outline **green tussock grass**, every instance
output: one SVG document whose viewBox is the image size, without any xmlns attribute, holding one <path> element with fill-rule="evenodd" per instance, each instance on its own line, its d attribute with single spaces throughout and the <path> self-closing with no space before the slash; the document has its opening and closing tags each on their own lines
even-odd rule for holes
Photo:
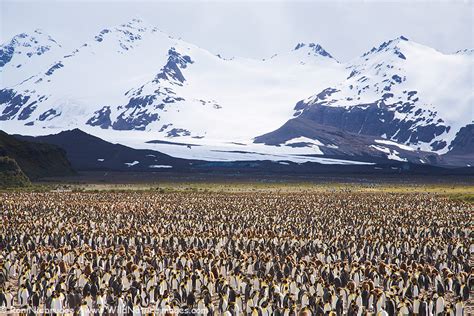
<svg viewBox="0 0 474 316">
<path fill-rule="evenodd" d="M 26 187 L 31 185 L 30 181 L 23 172 L 18 165 L 15 160 L 8 157 L 0 157 L 0 188 L 11 188 Z"/>
<path fill-rule="evenodd" d="M 157 193 L 184 192 L 206 192 L 237 193 L 242 192 L 293 193 L 338 192 L 382 193 L 395 193 L 410 194 L 417 193 L 434 194 L 467 201 L 472 200 L 474 195 L 474 185 L 464 185 L 442 184 L 438 185 L 428 184 L 391 184 L 383 183 L 368 185 L 364 184 L 344 183 L 315 183 L 303 182 L 283 183 L 235 182 L 220 183 L 212 182 L 165 182 L 163 183 L 137 184 L 128 184 L 84 183 L 80 184 L 76 183 L 63 184 L 55 183 L 49 183 L 37 184 L 39 190 L 43 185 L 50 190 L 60 189 L 69 190 L 75 192 L 101 192 L 105 191 L 114 192 L 146 191 Z"/>
<path fill-rule="evenodd" d="M 474 204 L 474 193 L 459 193 L 457 194 L 452 194 L 448 195 L 449 198 L 455 200 L 462 201 L 467 203 Z"/>
</svg>

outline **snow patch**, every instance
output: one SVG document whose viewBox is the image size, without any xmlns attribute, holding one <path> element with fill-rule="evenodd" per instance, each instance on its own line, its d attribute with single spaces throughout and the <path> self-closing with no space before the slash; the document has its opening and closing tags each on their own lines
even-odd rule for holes
<svg viewBox="0 0 474 316">
<path fill-rule="evenodd" d="M 149 168 L 173 168 L 172 166 L 168 165 L 149 165 Z"/>
<path fill-rule="evenodd" d="M 414 151 L 414 149 L 409 146 L 397 143 L 392 141 L 386 140 L 375 140 L 376 144 L 377 143 L 388 145 L 391 145 L 399 147 L 401 149 L 408 151 Z"/>
<path fill-rule="evenodd" d="M 318 140 L 316 139 L 312 139 L 305 137 L 298 137 L 289 140 L 285 142 L 285 145 L 299 143 L 303 143 L 301 142 L 313 144 L 319 146 L 326 146 Z"/>
<path fill-rule="evenodd" d="M 387 158 L 391 160 L 402 161 L 404 162 L 409 161 L 405 158 L 403 158 L 399 156 L 399 152 L 395 150 L 391 150 L 391 149 L 386 147 L 375 145 L 370 145 L 370 147 L 371 147 L 386 154 L 387 154 Z"/>
<path fill-rule="evenodd" d="M 132 161 L 134 162 L 129 162 L 124 164 L 128 166 L 126 167 L 129 167 L 139 164 L 139 161 Z"/>
</svg>

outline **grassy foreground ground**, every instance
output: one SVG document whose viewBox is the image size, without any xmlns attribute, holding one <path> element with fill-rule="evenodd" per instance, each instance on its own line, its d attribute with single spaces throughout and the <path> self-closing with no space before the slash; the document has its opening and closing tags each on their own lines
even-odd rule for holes
<svg viewBox="0 0 474 316">
<path fill-rule="evenodd" d="M 255 182 L 250 181 L 232 181 L 228 182 L 218 181 L 213 182 L 191 181 L 166 181 L 159 183 L 76 183 L 38 182 L 24 188 L 2 189 L 1 191 L 28 191 L 37 192 L 60 191 L 87 192 L 115 192 L 148 191 L 159 193 L 184 192 L 248 193 L 252 192 L 273 193 L 306 193 L 329 192 L 376 193 L 402 193 L 409 194 L 422 193 L 447 197 L 451 199 L 474 204 L 474 184 L 464 182 L 460 183 L 422 183 L 418 182 L 408 183 L 379 182 L 375 183 L 331 182 L 318 183 L 310 182 Z"/>
<path fill-rule="evenodd" d="M 142 191 L 167 192 L 226 192 L 230 193 L 261 192 L 294 193 L 336 192 L 385 193 L 389 192 L 396 193 L 424 193 L 445 196 L 455 200 L 459 200 L 474 204 L 474 181 L 468 178 L 438 179 L 431 179 L 419 178 L 406 180 L 393 178 L 363 179 L 359 180 L 355 178 L 329 179 L 322 178 L 315 180 L 281 179 L 268 179 L 264 178 L 250 179 L 192 179 L 168 179 L 150 182 L 131 181 L 131 183 L 113 183 L 97 181 L 87 182 L 64 182 L 52 181 L 35 183 L 31 186 L 20 190 L 33 191 L 76 191 L 80 192 L 99 191 Z"/>
</svg>

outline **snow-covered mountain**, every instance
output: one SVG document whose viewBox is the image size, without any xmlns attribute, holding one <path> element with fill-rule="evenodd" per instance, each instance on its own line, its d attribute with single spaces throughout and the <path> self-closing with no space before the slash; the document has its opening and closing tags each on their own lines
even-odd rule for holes
<svg viewBox="0 0 474 316">
<path fill-rule="evenodd" d="M 346 71 L 319 46 L 311 45 L 299 48 L 292 52 L 275 56 L 267 61 L 240 59 L 225 60 L 200 48 L 169 36 L 136 19 L 128 23 L 112 29 L 104 29 L 91 41 L 54 62 L 43 65 L 44 70 L 23 82 L 7 86 L 2 90 L 4 110 L 1 116 L 2 120 L 22 120 L 24 124 L 52 128 L 69 128 L 84 125 L 96 126 L 118 130 L 147 130 L 160 131 L 167 136 L 213 136 L 226 138 L 230 135 L 251 137 L 265 131 L 292 114 L 291 103 L 301 95 L 308 94 L 315 89 L 334 83 L 344 77 Z M 246 134 L 242 135 L 242 125 L 247 125 Z M 5 73 L 6 81 L 11 82 L 10 73 Z"/>
<path fill-rule="evenodd" d="M 418 160 L 420 155 L 414 153 L 419 148 L 424 156 L 434 153 L 447 153 L 458 132 L 473 121 L 473 55 L 467 50 L 447 55 L 402 37 L 385 43 L 348 63 L 339 63 L 320 44 L 300 43 L 292 50 L 261 60 L 238 58 L 225 59 L 206 50 L 168 35 L 138 19 L 127 23 L 102 30 L 71 52 L 67 52 L 51 37 L 40 31 L 18 35 L 0 47 L 0 127 L 8 132 L 37 135 L 79 128 L 110 141 L 123 143 L 134 147 L 158 150 L 177 156 L 213 160 L 259 159 L 305 161 L 326 155 L 343 156 L 373 155 L 390 158 Z M 394 153 L 388 144 L 404 149 Z M 191 144 L 196 146 L 175 146 L 176 142 Z M 327 137 L 329 132 L 339 133 L 339 137 Z M 281 126 L 288 126 L 288 121 L 293 128 L 282 131 Z M 350 149 L 357 142 L 357 150 Z"/>
<path fill-rule="evenodd" d="M 16 35 L 7 43 L 0 46 L 0 74 L 1 72 L 0 83 L 2 88 L 14 85 L 35 75 L 41 71 L 47 65 L 53 62 L 60 57 L 63 50 L 61 46 L 51 36 L 47 35 L 41 30 L 36 30 L 30 34 L 24 33 Z"/>
<path fill-rule="evenodd" d="M 275 145 L 286 143 L 294 137 L 305 137 L 318 140 L 325 137 L 320 127 L 331 127 L 347 133 L 372 137 L 408 146 L 413 149 L 442 154 L 449 152 L 455 139 L 462 128 L 474 123 L 474 72 L 474 58 L 467 50 L 449 55 L 443 54 L 433 49 L 408 40 L 402 36 L 374 48 L 347 64 L 350 74 L 339 83 L 325 88 L 296 104 L 294 118 L 275 131 L 256 138 L 258 142 Z M 374 149 L 384 152 L 388 148 L 372 145 Z"/>
</svg>

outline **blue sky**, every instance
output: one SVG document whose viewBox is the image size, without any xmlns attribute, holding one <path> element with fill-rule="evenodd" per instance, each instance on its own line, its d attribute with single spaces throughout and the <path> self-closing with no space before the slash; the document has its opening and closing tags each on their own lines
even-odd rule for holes
<svg viewBox="0 0 474 316">
<path fill-rule="evenodd" d="M 85 0 L 77 1 L 15 1 L 1 0 L 0 42 L 5 42 L 18 33 L 31 31 L 38 28 L 50 34 L 64 45 L 73 47 L 90 39 L 103 28 L 120 24 L 137 17 L 172 35 L 227 57 L 237 56 L 255 58 L 265 58 L 277 53 L 291 49 L 299 42 L 318 42 L 337 59 L 346 61 L 387 40 L 403 35 L 417 42 L 430 46 L 447 53 L 474 46 L 473 1 L 311 1 L 112 1 L 108 0 L 96 1 Z"/>
</svg>

